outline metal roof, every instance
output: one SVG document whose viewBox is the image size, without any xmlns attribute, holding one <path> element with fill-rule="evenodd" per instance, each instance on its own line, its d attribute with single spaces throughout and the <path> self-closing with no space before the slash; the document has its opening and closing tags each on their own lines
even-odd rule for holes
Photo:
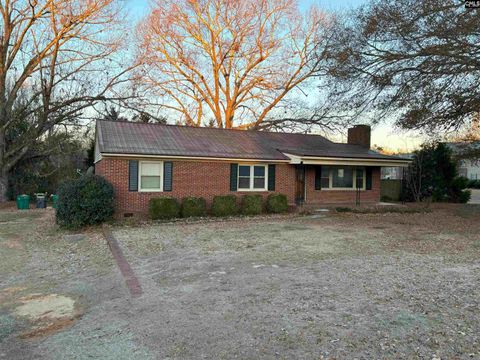
<svg viewBox="0 0 480 360">
<path fill-rule="evenodd" d="M 99 150 L 103 154 L 129 154 L 167 156 L 230 158 L 264 160 L 290 160 L 284 153 L 302 156 L 342 158 L 374 159 L 405 160 L 398 157 L 381 154 L 361 146 L 342 143 L 334 143 L 319 135 L 258 131 L 225 129 L 141 123 L 118 121 L 97 120 L 97 138 Z"/>
</svg>

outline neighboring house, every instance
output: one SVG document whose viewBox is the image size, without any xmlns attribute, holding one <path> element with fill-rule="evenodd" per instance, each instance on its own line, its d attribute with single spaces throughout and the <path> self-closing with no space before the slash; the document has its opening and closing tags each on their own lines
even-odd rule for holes
<svg viewBox="0 0 480 360">
<path fill-rule="evenodd" d="M 96 131 L 95 172 L 110 181 L 115 188 L 117 215 L 129 216 L 135 213 L 147 213 L 149 199 L 164 196 L 171 196 L 179 199 L 189 196 L 204 197 L 209 205 L 215 195 L 233 194 L 237 196 L 255 193 L 264 196 L 276 191 L 286 195 L 290 204 L 327 204 L 338 203 L 355 204 L 358 192 L 361 202 L 378 202 L 380 198 L 380 169 L 384 166 L 408 166 L 408 160 L 380 154 L 370 150 L 370 127 L 363 124 L 348 130 L 348 143 L 334 143 L 319 135 L 313 135 L 234 130 L 112 121 L 97 121 Z"/>
<path fill-rule="evenodd" d="M 403 179 L 405 167 L 401 166 L 396 166 L 394 167 L 382 167 L 381 172 L 381 179 L 384 180 L 401 180 Z M 404 154 L 398 154 L 395 156 L 405 159 L 413 159 L 413 154 L 411 153 L 406 153 Z"/>
<path fill-rule="evenodd" d="M 480 154 L 480 141 L 470 143 L 462 142 L 451 142 L 446 144 L 452 151 L 455 158 L 457 158 L 458 170 L 460 176 L 463 176 L 471 180 L 480 180 Z M 472 152 L 475 155 L 471 155 Z"/>
</svg>

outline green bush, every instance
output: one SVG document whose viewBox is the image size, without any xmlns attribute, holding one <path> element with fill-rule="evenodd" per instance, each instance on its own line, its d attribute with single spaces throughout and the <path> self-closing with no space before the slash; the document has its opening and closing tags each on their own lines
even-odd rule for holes
<svg viewBox="0 0 480 360">
<path fill-rule="evenodd" d="M 466 177 L 455 177 L 451 183 L 450 187 L 448 191 L 446 200 L 457 203 L 465 203 L 469 201 L 471 193 L 467 190 L 464 190 L 468 187 L 469 181 Z"/>
<path fill-rule="evenodd" d="M 407 201 L 422 201 L 430 199 L 435 202 L 457 202 L 464 201 L 467 195 L 462 192 L 468 187 L 469 183 L 468 179 L 458 176 L 457 164 L 455 160 L 452 156 L 452 151 L 443 143 L 434 143 L 423 144 L 421 149 L 414 152 L 412 162 L 409 166 L 406 179 L 403 183 L 402 200 Z"/>
<path fill-rule="evenodd" d="M 288 210 L 288 203 L 287 196 L 283 194 L 277 194 L 270 194 L 267 198 L 267 204 L 266 202 L 267 211 L 271 213 L 280 213 L 287 212 Z"/>
<path fill-rule="evenodd" d="M 241 212 L 245 215 L 257 215 L 262 213 L 262 201 L 263 199 L 261 195 L 255 194 L 257 195 L 244 195 L 242 199 Z"/>
<path fill-rule="evenodd" d="M 112 185 L 102 177 L 94 175 L 85 175 L 77 179 L 68 181 L 62 184 L 58 190 L 58 198 L 56 216 L 56 221 L 61 227 L 73 229 L 77 229 L 87 225 L 91 225 L 98 224 L 110 219 L 114 213 L 114 190 Z"/>
<path fill-rule="evenodd" d="M 471 197 L 471 191 L 469 190 L 463 190 L 458 197 L 458 202 L 461 203 L 468 203 L 470 201 Z"/>
<path fill-rule="evenodd" d="M 476 189 L 480 189 L 480 180 L 470 180 L 468 183 L 468 188 Z"/>
<path fill-rule="evenodd" d="M 179 217 L 180 213 L 180 207 L 179 203 L 175 198 L 167 197 L 161 198 L 154 198 L 150 199 L 149 204 L 149 212 L 150 218 L 154 220 L 165 219 L 170 219 Z"/>
<path fill-rule="evenodd" d="M 213 199 L 212 207 L 211 211 L 214 216 L 230 216 L 238 214 L 237 198 L 233 195 L 226 195 L 224 196 L 215 196 Z"/>
<path fill-rule="evenodd" d="M 181 213 L 182 217 L 201 217 L 206 215 L 206 202 L 204 198 L 191 197 L 185 197 L 182 201 Z"/>
<path fill-rule="evenodd" d="M 338 212 L 353 212 L 354 210 L 354 209 L 347 207 L 337 207 L 334 209 Z"/>
</svg>

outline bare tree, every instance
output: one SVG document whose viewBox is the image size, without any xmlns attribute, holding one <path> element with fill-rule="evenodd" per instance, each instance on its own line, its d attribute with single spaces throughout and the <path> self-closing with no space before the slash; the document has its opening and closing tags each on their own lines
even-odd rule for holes
<svg viewBox="0 0 480 360">
<path fill-rule="evenodd" d="M 343 105 L 350 110 L 352 116 L 367 115 L 377 120 L 384 118 L 395 120 L 399 126 L 409 129 L 437 130 L 456 129 L 470 121 L 480 109 L 480 17 L 477 9 L 466 9 L 463 1 L 449 0 L 396 0 L 376 0 L 368 3 L 343 22 L 343 26 L 336 31 L 335 47 L 331 48 L 331 56 L 337 60 L 330 73 L 333 77 L 332 87 L 341 92 L 350 92 Z"/>
<path fill-rule="evenodd" d="M 300 13 L 294 0 L 156 0 L 150 13 L 139 28 L 139 58 L 143 66 L 141 75 L 142 85 L 162 100 L 159 105 L 180 115 L 181 122 L 191 126 L 213 125 L 222 128 L 238 128 L 245 129 L 261 127 L 271 110 L 286 98 L 287 94 L 316 74 L 322 62 L 322 52 L 328 40 L 325 30 L 329 27 L 330 21 L 325 14 L 313 7 L 305 17 Z"/>
<path fill-rule="evenodd" d="M 116 67 L 115 54 L 121 44 L 117 37 L 119 10 L 112 0 L 0 0 L 0 198 L 4 202 L 9 172 L 14 166 L 27 152 L 36 139 L 52 133 L 59 124 L 65 125 L 77 122 L 80 114 L 97 101 L 122 96 L 111 92 L 112 86 L 122 82 L 125 70 L 114 73 Z"/>
</svg>

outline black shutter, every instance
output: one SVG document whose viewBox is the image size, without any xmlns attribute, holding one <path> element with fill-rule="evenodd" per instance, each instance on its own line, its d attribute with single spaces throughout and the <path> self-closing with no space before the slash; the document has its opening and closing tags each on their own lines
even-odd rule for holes
<svg viewBox="0 0 480 360">
<path fill-rule="evenodd" d="M 129 191 L 138 191 L 138 161 L 136 160 L 130 160 L 129 163 Z"/>
<path fill-rule="evenodd" d="M 163 191 L 172 191 L 173 177 L 173 163 L 171 162 L 164 162 L 164 180 Z"/>
<path fill-rule="evenodd" d="M 268 191 L 275 191 L 275 181 L 276 165 L 274 164 L 269 164 L 268 167 Z"/>
<path fill-rule="evenodd" d="M 238 169 L 238 164 L 234 163 L 231 164 L 230 179 L 230 191 L 237 191 L 237 187 Z"/>
<path fill-rule="evenodd" d="M 314 186 L 315 190 L 321 190 L 321 170 L 322 172 L 321 166 L 316 166 L 315 169 L 315 175 Z"/>
<path fill-rule="evenodd" d="M 366 190 L 372 190 L 372 168 L 370 167 L 366 167 Z"/>
</svg>

